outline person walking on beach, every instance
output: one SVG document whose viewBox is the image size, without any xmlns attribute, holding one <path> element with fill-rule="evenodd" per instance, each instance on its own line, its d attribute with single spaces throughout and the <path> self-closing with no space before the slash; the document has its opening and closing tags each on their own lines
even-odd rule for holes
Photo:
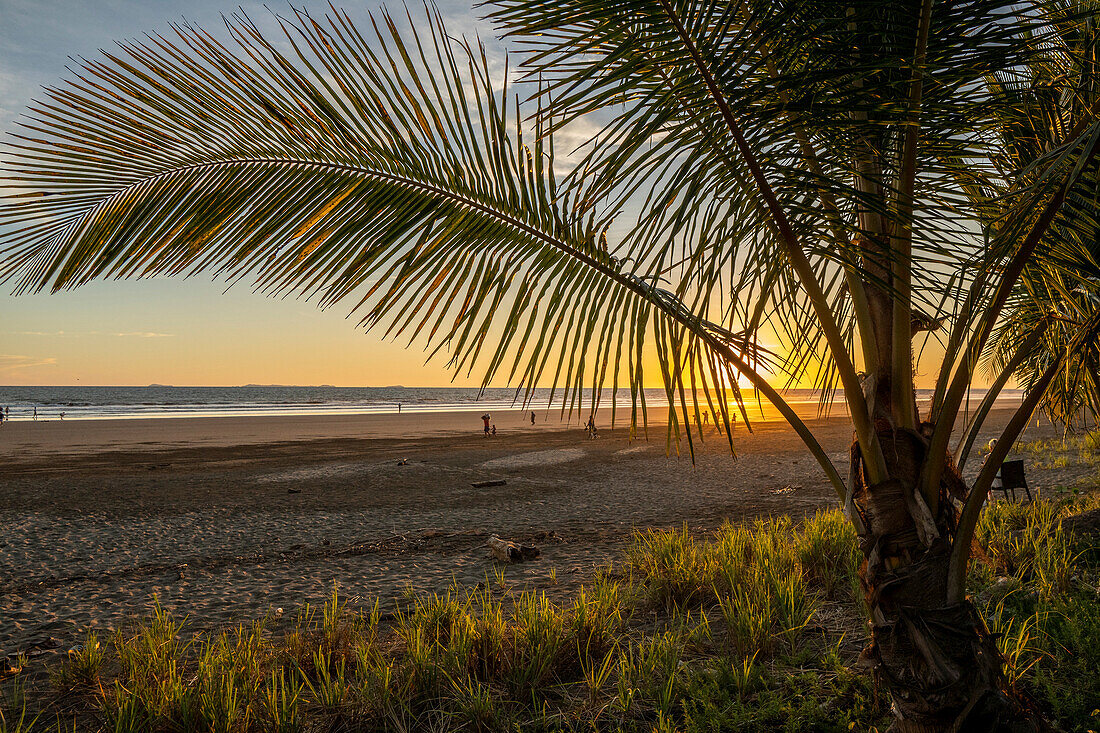
<svg viewBox="0 0 1100 733">
<path fill-rule="evenodd" d="M 534 426 L 536 417 L 535 411 L 531 411 L 530 414 L 530 421 L 532 426 Z"/>
<path fill-rule="evenodd" d="M 64 410 L 59 413 L 59 419 L 63 421 L 65 414 Z"/>
<path fill-rule="evenodd" d="M 490 433 L 490 426 L 491 416 L 488 412 L 482 415 L 484 427 L 484 435 L 489 437 Z"/>
<path fill-rule="evenodd" d="M 495 424 L 491 426 L 491 436 L 495 437 L 497 433 L 497 430 Z"/>
<path fill-rule="evenodd" d="M 36 422 L 37 420 L 37 408 L 35 405 L 33 408 L 32 420 Z"/>
</svg>

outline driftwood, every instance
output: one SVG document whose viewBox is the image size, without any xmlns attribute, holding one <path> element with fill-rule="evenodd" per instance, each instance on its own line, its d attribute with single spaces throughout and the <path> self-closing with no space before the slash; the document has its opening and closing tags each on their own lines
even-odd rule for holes
<svg viewBox="0 0 1100 733">
<path fill-rule="evenodd" d="M 517 563 L 537 559 L 540 555 L 539 549 L 533 546 L 521 545 L 505 540 L 493 535 L 488 539 L 487 544 L 491 551 L 493 557 L 496 561 L 506 563 Z"/>
<path fill-rule="evenodd" d="M 491 480 L 472 482 L 470 486 L 477 488 L 500 486 L 506 485 L 506 479 L 498 479 L 496 480 Z"/>
</svg>

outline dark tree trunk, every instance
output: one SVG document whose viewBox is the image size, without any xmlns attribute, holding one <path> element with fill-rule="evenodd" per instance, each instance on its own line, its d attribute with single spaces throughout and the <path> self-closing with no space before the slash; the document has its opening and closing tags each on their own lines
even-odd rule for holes
<svg viewBox="0 0 1100 733">
<path fill-rule="evenodd" d="M 890 696 L 895 724 L 892 729 L 903 733 L 933 731 L 1026 731 L 1040 729 L 1040 719 L 1010 690 L 1003 673 L 1003 659 L 980 614 L 969 600 L 953 605 L 946 605 L 948 564 L 958 514 L 949 496 L 964 496 L 966 488 L 953 464 L 946 467 L 936 516 L 932 516 L 917 489 L 928 442 L 922 433 L 893 429 L 881 419 L 876 423 L 891 479 L 877 485 L 867 484 L 858 445 L 852 447 L 851 505 L 865 559 L 860 576 L 872 618 L 870 642 L 861 659 L 870 668 L 876 685 Z"/>
</svg>

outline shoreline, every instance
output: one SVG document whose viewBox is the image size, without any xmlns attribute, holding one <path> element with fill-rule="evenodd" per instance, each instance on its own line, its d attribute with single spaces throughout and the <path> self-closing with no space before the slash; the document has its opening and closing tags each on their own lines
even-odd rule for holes
<svg viewBox="0 0 1100 733">
<path fill-rule="evenodd" d="M 573 430 L 581 431 L 589 413 L 574 410 L 571 415 L 558 408 L 416 411 L 379 413 L 119 418 L 68 420 L 10 421 L 0 426 L 0 458 L 12 464 L 33 463 L 36 456 L 74 456 L 112 452 L 150 452 L 194 448 L 221 448 L 326 441 L 369 440 L 403 440 L 433 437 L 483 437 L 482 412 L 489 412 L 498 431 L 497 441 L 509 436 Z M 630 407 L 614 409 L 602 406 L 595 414 L 599 431 L 621 431 L 630 427 Z M 639 440 L 645 432 L 663 439 L 668 419 L 668 407 L 648 407 L 644 424 L 639 413 L 637 428 Z M 848 420 L 843 409 L 834 411 L 832 416 L 819 417 L 816 403 L 795 404 L 796 413 L 806 422 Z M 764 410 L 748 409 L 752 427 L 785 423 L 769 405 Z M 737 414 L 735 433 L 749 434 Z M 536 415 L 536 424 L 529 422 L 532 410 Z"/>
<path fill-rule="evenodd" d="M 452 435 L 480 435 L 483 429 L 479 411 L 383 413 L 344 415 L 275 415 L 127 418 L 68 420 L 13 421 L 0 427 L 0 457 L 16 460 L 48 455 L 77 455 L 107 451 L 146 452 L 196 447 L 218 448 L 276 443 L 296 443 L 327 440 L 400 439 Z M 529 410 L 491 410 L 498 429 L 513 432 L 530 429 Z M 563 422 L 547 420 L 539 414 L 537 430 L 563 430 L 580 427 L 579 418 Z"/>
<path fill-rule="evenodd" d="M 411 409 L 401 412 L 328 413 L 114 417 L 68 419 L 12 420 L 0 424 L 0 459 L 12 466 L 36 462 L 36 457 L 53 457 L 165 451 L 171 450 L 357 440 L 405 440 L 432 437 L 482 437 L 481 413 L 489 412 L 498 431 L 497 441 L 506 436 L 575 430 L 582 431 L 589 412 L 585 410 L 563 411 L 560 406 L 503 409 L 484 405 L 475 409 Z M 815 401 L 791 402 L 796 414 L 808 424 L 848 422 L 846 405 L 834 403 L 829 413 L 822 416 Z M 668 406 L 649 407 L 637 416 L 636 439 L 642 440 L 645 433 L 663 440 L 668 420 Z M 598 429 L 603 432 L 629 430 L 631 423 L 630 405 L 600 408 L 595 414 Z M 786 429 L 786 422 L 772 406 L 745 403 L 752 428 L 774 424 Z M 740 413 L 734 409 L 735 435 L 747 435 Z M 1012 400 L 998 401 L 993 413 L 1002 413 L 1012 408 Z M 537 416 L 534 426 L 530 422 L 531 411 Z M 714 433 L 714 425 L 705 425 L 707 432 Z"/>
</svg>

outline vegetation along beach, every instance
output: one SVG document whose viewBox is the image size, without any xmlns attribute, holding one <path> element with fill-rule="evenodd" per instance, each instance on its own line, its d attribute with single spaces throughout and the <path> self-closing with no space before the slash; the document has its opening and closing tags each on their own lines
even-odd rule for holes
<svg viewBox="0 0 1100 733">
<path fill-rule="evenodd" d="M 500 0 L 389 8 L 184 4 L 181 18 L 161 18 L 159 4 L 1 0 L 0 196 L 0 418 L 0 732 L 71 731 L 1094 731 L 1100 724 L 1100 78 L 1100 4 L 1093 0 L 863 0 Z"/>
</svg>

